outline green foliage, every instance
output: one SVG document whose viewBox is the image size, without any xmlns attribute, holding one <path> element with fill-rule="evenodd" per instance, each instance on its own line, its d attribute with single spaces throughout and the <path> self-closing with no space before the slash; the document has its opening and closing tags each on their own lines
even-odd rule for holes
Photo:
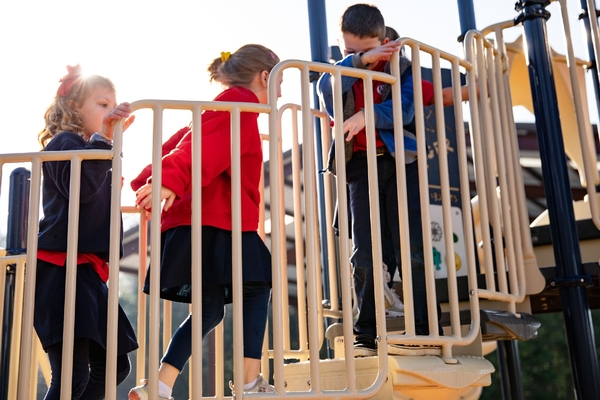
<svg viewBox="0 0 600 400">
<path fill-rule="evenodd" d="M 551 313 L 534 315 L 542 323 L 536 339 L 518 343 L 524 398 L 528 400 L 545 400 L 549 399 L 564 400 L 571 400 L 575 397 L 563 317 L 563 313 Z M 503 398 L 498 367 L 498 360 L 495 352 L 486 357 L 494 364 L 496 370 L 492 378 L 492 385 L 483 389 L 480 400 L 497 400 Z M 600 310 L 593 310 L 591 313 L 596 346 L 596 354 L 599 354 L 598 344 L 600 337 Z"/>
</svg>

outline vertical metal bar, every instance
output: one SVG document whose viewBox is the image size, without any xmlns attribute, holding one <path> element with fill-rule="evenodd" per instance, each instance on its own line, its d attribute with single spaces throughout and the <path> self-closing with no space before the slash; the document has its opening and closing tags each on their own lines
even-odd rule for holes
<svg viewBox="0 0 600 400">
<path fill-rule="evenodd" d="M 232 107 L 231 112 L 231 195 L 231 213 L 232 219 L 231 224 L 232 246 L 232 289 L 233 299 L 232 304 L 234 349 L 233 347 L 234 385 L 237 388 L 243 388 L 244 382 L 244 374 L 239 372 L 244 370 L 244 359 L 243 350 L 244 346 L 243 327 L 243 303 L 242 248 L 242 241 L 241 234 L 242 230 L 241 211 L 241 179 L 240 160 L 241 156 L 240 131 L 241 112 L 239 107 Z"/>
<path fill-rule="evenodd" d="M 457 0 L 457 4 L 459 15 L 461 35 L 459 39 L 462 42 L 467 31 L 472 29 L 476 29 L 476 24 L 474 8 L 473 0 Z"/>
<path fill-rule="evenodd" d="M 192 303 L 190 307 L 191 314 L 197 316 L 192 321 L 192 357 L 190 361 L 190 382 L 193 382 L 190 395 L 193 400 L 201 398 L 203 385 L 202 368 L 203 351 L 202 346 L 202 266 L 202 228 L 201 224 L 202 212 L 202 182 L 201 177 L 202 153 L 202 107 L 195 105 L 192 112 L 192 220 L 192 287 L 196 288 L 192 292 Z"/>
<path fill-rule="evenodd" d="M 308 0 L 308 9 L 311 50 L 311 60 L 318 62 L 328 62 L 329 56 L 329 50 L 327 32 L 326 9 L 325 0 Z M 328 268 L 329 268 L 327 255 L 328 253 L 327 231 L 332 228 L 326 224 L 325 192 L 323 175 L 318 173 L 316 178 L 317 182 L 318 203 L 317 203 L 319 219 L 322 273 L 323 285 L 323 294 L 324 298 L 330 299 L 329 287 L 330 287 Z M 315 159 L 317 171 L 323 170 L 323 161 L 322 135 L 321 126 L 315 118 L 314 130 L 315 140 Z M 316 79 L 313 80 L 313 103 L 315 109 L 320 109 L 319 104 L 319 100 L 316 88 Z M 337 298 L 332 300 L 337 302 Z"/>
<path fill-rule="evenodd" d="M 10 176 L 9 199 L 9 210 L 7 225 L 7 242 L 6 246 L 7 254 L 12 255 L 22 254 L 26 252 L 27 230 L 28 226 L 27 221 L 27 216 L 29 208 L 29 195 L 30 187 L 29 183 L 31 174 L 30 171 L 24 168 L 17 168 L 12 171 Z"/>
<path fill-rule="evenodd" d="M 315 166 L 315 156 L 312 152 L 313 144 L 320 141 L 311 137 L 311 125 L 315 121 L 309 109 L 309 96 L 308 85 L 302 85 L 302 95 L 301 99 L 302 113 L 302 127 L 304 150 L 302 155 L 304 170 L 305 221 L 306 239 L 305 245 L 306 261 L 306 274 L 309 336 L 308 341 L 309 345 L 311 390 L 318 392 L 322 390 L 321 386 L 319 358 L 319 348 L 317 328 L 319 321 L 318 311 L 320 306 L 317 302 L 317 293 L 318 289 L 316 274 L 317 269 L 315 256 L 317 251 L 315 241 L 308 238 L 310 233 L 315 231 L 316 222 L 314 218 L 317 207 L 314 192 L 316 175 Z M 302 82 L 307 82 L 309 74 L 309 66 L 305 65 L 302 70 Z"/>
<path fill-rule="evenodd" d="M 307 311 L 306 296 L 306 292 L 304 260 L 304 245 L 302 229 L 302 203 L 300 190 L 294 190 L 293 194 L 294 198 L 294 219 L 296 254 L 296 270 L 297 298 L 299 299 L 297 303 L 299 334 L 299 349 L 307 353 L 308 338 Z M 302 181 L 300 176 L 301 164 L 301 154 L 298 136 L 298 122 L 297 109 L 293 109 L 291 114 L 292 118 L 292 135 L 293 139 L 292 166 L 294 187 L 300 187 Z M 288 336 L 285 339 L 289 350 L 289 331 L 283 331 Z"/>
<path fill-rule="evenodd" d="M 591 75 L 595 94 L 597 111 L 600 113 L 600 81 L 597 62 L 598 62 L 596 55 L 598 49 L 596 48 L 599 44 L 595 42 L 594 30 L 592 28 L 592 21 L 590 18 L 590 10 L 596 11 L 595 0 L 580 0 L 581 7 L 582 11 L 579 17 L 583 22 L 583 26 L 585 31 L 585 36 L 587 40 L 587 46 L 592 73 Z M 595 19 L 594 21 L 597 25 L 597 13 L 594 13 L 591 17 Z"/>
<path fill-rule="evenodd" d="M 29 399 L 29 366 L 33 359 L 30 345 L 33 335 L 33 318 L 35 298 L 35 279 L 27 279 L 24 286 L 22 323 L 24 328 L 22 332 L 21 342 L 24 346 L 21 351 L 19 362 L 19 376 L 18 391 L 19 399 Z M 39 158 L 32 159 L 32 171 L 31 188 L 29 201 L 30 205 L 34 205 L 30 210 L 28 217 L 28 226 L 37 226 L 39 219 L 39 209 L 41 194 L 41 163 Z M 28 252 L 26 258 L 27 272 L 32 276 L 36 276 L 37 266 L 37 232 L 30 230 L 27 234 L 27 246 Z"/>
<path fill-rule="evenodd" d="M 62 400 L 70 400 L 72 393 L 73 354 L 75 334 L 74 331 L 76 306 L 75 308 L 77 277 L 77 257 L 78 247 L 80 200 L 80 192 L 81 188 L 79 183 L 81 179 L 82 161 L 78 156 L 73 156 L 70 161 L 71 166 L 71 170 L 69 194 L 69 215 L 67 235 L 67 255 L 65 267 L 66 269 L 64 307 L 64 317 L 62 351 L 62 361 L 61 384 L 60 396 Z M 25 345 L 30 345 L 30 341 Z"/>
<path fill-rule="evenodd" d="M 160 274 L 156 272 L 160 270 L 161 244 L 161 208 L 160 190 L 153 190 L 151 208 L 154 212 L 152 222 L 150 227 L 151 231 L 151 245 L 150 265 L 153 266 L 155 273 L 150 275 L 149 283 L 150 289 L 149 303 L 148 364 L 149 398 L 158 398 L 158 387 L 159 353 L 160 345 L 159 341 L 160 313 Z M 164 109 L 162 105 L 157 104 L 152 107 L 153 111 L 152 168 L 153 175 L 152 180 L 153 187 L 157 189 L 162 186 L 162 135 L 163 113 Z"/>
<path fill-rule="evenodd" d="M 351 304 L 351 288 L 352 286 L 350 272 L 347 262 L 350 256 L 349 241 L 344 239 L 349 237 L 349 225 L 346 218 L 340 218 L 339 225 L 339 237 L 343 239 L 339 241 L 339 259 L 342 260 L 340 264 L 340 286 L 342 289 L 342 304 L 343 320 L 348 321 L 353 320 Z M 345 193 L 347 185 L 344 146 L 339 145 L 335 146 L 336 180 L 336 187 L 337 193 Z M 341 82 L 342 76 L 339 70 L 333 73 L 332 80 L 334 120 L 339 120 L 343 119 L 343 107 Z M 357 389 L 356 382 L 354 378 L 354 371 L 356 370 L 354 357 L 345 357 L 346 376 L 347 388 L 352 393 L 356 393 Z M 348 215 L 348 196 L 343 195 L 338 197 L 338 213 L 343 216 Z M 344 133 L 342 128 L 343 124 L 334 124 L 335 143 L 344 143 Z M 343 324 L 343 330 L 344 338 L 350 338 L 353 334 L 353 324 Z M 353 345 L 350 341 L 344 340 L 344 354 L 348 355 L 353 354 Z"/>
<path fill-rule="evenodd" d="M 137 337 L 140 347 L 136 354 L 136 378 L 135 382 L 140 382 L 146 375 L 146 369 L 147 361 L 146 357 L 147 341 L 147 331 L 146 327 L 147 315 L 146 311 L 147 303 L 146 295 L 143 292 L 143 286 L 146 278 L 147 258 L 148 230 L 148 219 L 146 210 L 142 210 L 140 214 L 138 247 L 139 246 L 138 281 L 138 293 Z"/>
<path fill-rule="evenodd" d="M 9 184 L 9 200 L 6 243 L 7 255 L 21 254 L 26 251 L 27 231 L 27 217 L 29 209 L 30 171 L 24 168 L 17 168 L 11 172 Z M 12 342 L 11 327 L 13 323 L 13 317 L 16 269 L 17 265 L 13 266 L 7 266 L 6 270 L 0 273 L 7 275 L 4 284 L 4 297 L 3 306 L 4 312 L 0 311 L 0 320 L 2 324 L 0 335 L 0 370 L 9 371 L 11 340 Z M 0 395 L 8 396 L 8 382 L 9 374 L 5 373 L 0 378 Z"/>
<path fill-rule="evenodd" d="M 533 101 L 544 182 L 546 190 L 552 240 L 556 266 L 557 283 L 560 291 L 575 391 L 578 399 L 600 399 L 600 382 L 588 298 L 584 287 L 580 283 L 583 272 L 579 242 L 570 189 L 555 86 L 549 45 L 547 39 L 546 24 L 549 14 L 545 9 L 550 0 L 520 0 L 514 7 L 520 13 L 517 21 L 522 22 L 527 45 L 527 62 Z"/>
<path fill-rule="evenodd" d="M 279 197 L 278 186 L 282 168 L 279 164 L 280 160 L 279 155 L 280 148 L 279 143 L 281 139 L 278 128 L 277 103 L 277 85 L 269 85 L 269 105 L 271 109 L 268 116 L 269 120 L 269 171 L 271 210 L 279 210 L 283 205 L 283 199 Z M 284 345 L 283 340 L 283 317 L 282 302 L 272 301 L 273 333 L 273 374 L 275 378 L 275 389 L 278 394 L 285 391 L 284 385 L 283 352 Z M 271 226 L 272 282 L 280 282 L 282 273 L 279 263 L 282 256 L 282 247 L 285 240 L 285 232 L 279 232 L 279 229 L 272 229 L 279 227 L 281 215 L 277 212 L 271 212 Z M 272 299 L 282 299 L 282 290 L 279 284 L 272 286 Z M 272 70 L 272 76 L 277 76 L 279 70 L 277 66 Z"/>
<path fill-rule="evenodd" d="M 497 343 L 497 352 L 502 393 L 504 399 L 517 400 L 525 400 L 523 385 L 520 374 L 520 362 L 518 350 L 518 342 L 515 340 L 499 340 Z M 517 366 L 517 368 L 513 368 L 513 366 Z"/>
<path fill-rule="evenodd" d="M 116 400 L 116 391 L 117 383 L 116 372 L 118 345 L 118 334 L 119 285 L 120 248 L 122 244 L 120 232 L 122 220 L 121 207 L 122 161 L 121 162 L 122 146 L 123 122 L 119 121 L 115 125 L 113 145 L 112 173 L 111 176 L 112 181 L 110 222 L 109 267 L 109 285 L 107 310 L 106 367 L 105 390 L 105 400 Z"/>
</svg>

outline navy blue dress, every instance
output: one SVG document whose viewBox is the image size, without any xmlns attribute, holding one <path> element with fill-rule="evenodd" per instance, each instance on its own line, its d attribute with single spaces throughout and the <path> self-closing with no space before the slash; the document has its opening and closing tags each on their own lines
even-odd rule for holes
<svg viewBox="0 0 600 400">
<path fill-rule="evenodd" d="M 191 253 L 192 249 L 191 234 L 191 226 L 179 226 L 163 232 L 161 239 L 162 250 L 161 255 L 160 276 L 161 298 L 186 303 L 191 303 Z M 202 285 L 225 285 L 225 303 L 231 303 L 232 263 L 232 232 L 211 226 L 202 226 Z M 265 282 L 271 285 L 271 254 L 261 238 L 257 232 L 242 232 L 242 273 L 244 282 Z M 150 293 L 149 282 L 151 269 L 149 267 L 143 290 L 146 294 Z"/>
<path fill-rule="evenodd" d="M 105 260 L 109 259 L 111 175 L 112 162 L 108 160 L 88 160 L 82 162 L 78 252 L 95 254 Z M 65 252 L 67 248 L 68 204 L 70 195 L 70 161 L 65 161 L 43 162 L 43 210 L 44 216 L 39 225 L 38 249 Z M 64 306 L 66 269 L 38 259 L 36 280 L 34 326 L 44 349 L 63 340 Z M 108 288 L 89 264 L 77 265 L 77 281 L 75 323 L 75 338 L 89 338 L 106 348 Z M 110 145 L 100 142 L 89 143 L 77 134 L 63 131 L 50 141 L 45 150 L 50 151 L 94 149 L 111 149 Z M 135 333 L 122 308 L 119 305 L 118 346 L 118 354 L 122 355 L 138 348 Z"/>
</svg>

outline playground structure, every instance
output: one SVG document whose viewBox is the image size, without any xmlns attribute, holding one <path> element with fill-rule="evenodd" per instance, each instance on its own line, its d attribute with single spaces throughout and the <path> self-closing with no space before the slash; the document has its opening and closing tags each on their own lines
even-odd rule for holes
<svg viewBox="0 0 600 400">
<path fill-rule="evenodd" d="M 423 214 L 424 246 L 438 251 L 425 253 L 430 332 L 437 324 L 436 300 L 442 303 L 444 335 L 415 336 L 414 322 L 406 202 L 403 143 L 399 134 L 396 138 L 403 278 L 400 290 L 405 306 L 405 317 L 385 318 L 382 261 L 376 179 L 370 179 L 374 271 L 379 341 L 378 357 L 356 358 L 344 356 L 352 353 L 353 292 L 349 260 L 348 220 L 341 217 L 339 238 L 330 230 L 336 200 L 342 217 L 348 213 L 345 186 L 342 146 L 337 146 L 337 177 L 320 174 L 331 139 L 344 140 L 340 123 L 331 128 L 328 116 L 312 103 L 311 77 L 324 72 L 361 77 L 369 88 L 374 79 L 390 83 L 398 101 L 400 90 L 397 56 L 392 59 L 392 75 L 338 67 L 325 62 L 286 60 L 275 66 L 274 75 L 294 71 L 301 94 L 298 103 L 278 106 L 272 85 L 268 105 L 156 100 L 142 100 L 132 103 L 132 109 L 153 111 L 153 157 L 154 183 L 160 185 L 162 130 L 162 113 L 169 109 L 190 111 L 196 138 L 203 110 L 225 110 L 232 113 L 232 138 L 238 137 L 240 111 L 262 112 L 268 119 L 268 171 L 265 175 L 264 208 L 260 233 L 271 248 L 273 263 L 272 319 L 265 344 L 263 374 L 271 377 L 277 393 L 251 397 L 292 397 L 298 399 L 476 399 L 489 383 L 493 367 L 484 357 L 498 345 L 517 357 L 510 380 L 518 380 L 518 356 L 513 340 L 534 340 L 539 323 L 531 313 L 530 298 L 552 283 L 561 290 L 564 310 L 570 306 L 569 342 L 593 343 L 584 288 L 592 282 L 582 271 L 583 263 L 597 263 L 600 256 L 593 247 L 580 248 L 575 221 L 591 220 L 595 229 L 600 229 L 597 158 L 582 81 L 584 68 L 598 74 L 591 53 L 589 61 L 576 60 L 570 50 L 566 56 L 551 53 L 543 32 L 546 1 L 517 2 L 524 41 L 545 45 L 529 46 L 526 54 L 520 42 L 504 43 L 503 30 L 516 28 L 513 20 L 481 30 L 469 29 L 463 33 L 464 57 L 458 57 L 410 38 L 403 38 L 413 64 L 415 104 L 421 104 L 421 59 L 430 58 L 437 105 L 425 109 L 416 106 L 415 132 L 418 142 L 418 160 Z M 25 153 L 0 155 L 0 164 L 28 163 L 31 173 L 20 171 L 14 178 L 28 204 L 15 213 L 24 218 L 1 263 L 15 273 L 0 276 L 0 302 L 12 298 L 11 329 L 0 333 L 10 339 L 10 354 L 6 391 L 8 399 L 34 399 L 39 364 L 47 380 L 47 365 L 32 327 L 34 280 L 26 278 L 35 275 L 42 161 L 70 159 L 73 167 L 73 199 L 77 199 L 77 167 L 85 158 L 113 159 L 113 227 L 119 228 L 121 212 L 138 212 L 121 201 L 120 183 L 122 136 L 116 132 L 113 150 L 78 153 Z M 548 226 L 555 246 L 533 247 L 512 109 L 517 103 L 535 110 L 549 209 L 530 226 L 537 229 Z M 160 325 L 170 317 L 157 295 L 140 295 L 138 302 L 138 338 L 141 349 L 135 370 L 136 380 L 146 377 L 157 383 Z M 223 389 L 223 324 L 216 328 L 214 382 L 203 382 L 202 363 L 205 353 L 200 335 L 194 335 L 189 398 L 230 397 Z M 597 359 L 594 350 L 572 344 L 575 389 L 581 399 L 600 398 Z M 160 257 L 160 225 L 155 214 L 150 229 L 140 214 L 139 235 L 139 278 L 142 283 L 147 263 L 157 264 Z M 116 381 L 110 379 L 115 366 L 116 327 L 109 322 L 116 311 L 119 289 L 118 268 L 111 268 L 110 279 L 107 400 L 116 398 Z M 442 356 L 388 356 L 387 343 L 442 345 Z M 239 370 L 243 362 L 241 296 L 233 296 L 234 369 Z M 588 192 L 587 200 L 572 206 L 566 173 L 566 153 L 579 172 L 581 182 Z M 463 116 L 463 107 L 442 108 L 440 88 L 453 85 L 455 104 L 461 104 L 460 82 L 464 79 L 469 88 L 468 117 Z M 366 106 L 369 176 L 376 175 L 372 101 L 367 90 Z M 239 142 L 232 140 L 232 193 L 239 199 Z M 292 136 L 291 173 L 286 175 L 281 136 Z M 74 301 L 65 303 L 65 332 L 72 330 Z M 234 256 L 234 290 L 241 290 L 241 261 Z M 557 265 L 556 279 L 549 283 L 540 271 L 540 267 Z M 589 31 L 594 51 L 599 40 L 596 18 L 591 18 Z M 297 281 L 297 304 L 289 304 L 288 280 Z M 192 240 L 197 243 L 201 216 L 194 207 Z M 201 140 L 194 140 L 194 170 L 200 169 Z M 69 261 L 67 286 L 72 292 L 76 267 Z M 341 88 L 335 87 L 335 115 L 341 115 Z M 193 196 L 196 202 L 201 198 L 200 178 L 195 175 Z M 200 262 L 193 270 L 194 287 L 201 287 Z M 74 210 L 69 238 L 77 237 L 77 214 Z M 397 131 L 401 131 L 403 123 L 399 105 L 395 103 Z M 70 398 L 68 375 L 64 375 L 62 398 Z M 290 326 L 290 306 L 297 309 L 298 325 Z M 299 346 L 291 346 L 290 330 L 297 331 Z M 192 302 L 192 314 L 201 314 L 201 302 Z M 233 237 L 240 234 L 240 222 L 234 218 Z M 593 1 L 587 1 L 588 15 L 596 13 Z M 287 190 L 284 180 L 289 174 L 294 190 Z M 239 202 L 233 201 L 233 215 L 239 217 Z M 193 259 L 200 260 L 202 248 L 194 248 Z M 163 337 L 170 337 L 170 327 L 164 322 Z M 193 331 L 200 332 L 200 319 L 194 319 Z M 72 346 L 72 337 L 65 333 L 65 347 Z M 235 386 L 242 387 L 241 375 L 233 377 Z M 70 241 L 69 254 L 76 253 L 75 240 Z M 151 397 L 157 398 L 157 384 L 151 385 Z M 531 84 L 524 69 L 537 79 Z M 114 237 L 112 250 L 118 249 L 118 237 Z M 151 208 L 161 208 L 155 197 Z M 115 255 L 109 264 L 120 265 Z M 293 256 L 295 269 L 287 268 Z M 565 0 L 558 2 L 566 13 Z M 6 308 L 0 306 L 0 321 Z M 71 368 L 65 360 L 63 372 Z"/>
</svg>

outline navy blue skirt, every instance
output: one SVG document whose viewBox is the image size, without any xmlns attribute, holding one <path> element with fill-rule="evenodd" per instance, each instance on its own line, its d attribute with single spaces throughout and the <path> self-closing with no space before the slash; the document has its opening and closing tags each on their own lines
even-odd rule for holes
<svg viewBox="0 0 600 400">
<path fill-rule="evenodd" d="M 161 238 L 160 297 L 168 300 L 186 303 L 191 303 L 191 281 L 192 269 L 191 254 L 192 250 L 191 233 L 191 226 L 179 226 L 163 232 Z M 223 285 L 225 293 L 225 303 L 231 303 L 232 263 L 232 232 L 210 226 L 202 226 L 202 285 Z M 271 285 L 271 254 L 261 238 L 257 232 L 242 232 L 242 273 L 244 282 L 265 282 Z M 150 293 L 149 282 L 151 270 L 149 266 L 143 290 L 146 295 Z"/>
<path fill-rule="evenodd" d="M 44 349 L 63 341 L 64 305 L 66 273 L 66 268 L 37 259 L 37 268 L 34 317 L 34 326 Z M 103 282 L 90 264 L 82 264 L 77 266 L 77 283 L 75 313 L 75 338 L 87 338 L 95 341 L 106 349 L 108 290 L 107 284 Z M 137 349 L 138 345 L 133 327 L 122 309 L 119 305 L 118 316 L 118 355 L 122 355 Z"/>
</svg>

